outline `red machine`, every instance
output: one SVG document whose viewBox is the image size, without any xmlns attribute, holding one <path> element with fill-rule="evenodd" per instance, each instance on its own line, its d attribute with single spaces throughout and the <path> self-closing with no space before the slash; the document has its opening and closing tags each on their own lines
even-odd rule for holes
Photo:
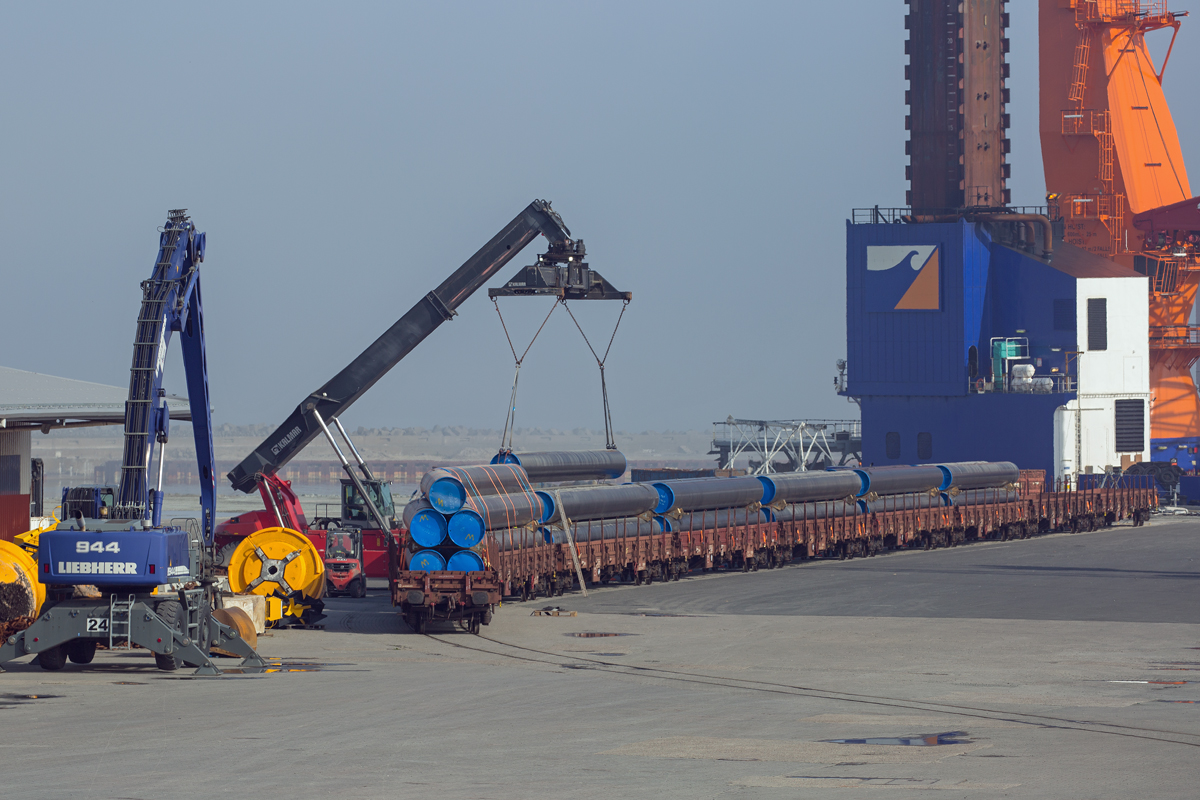
<svg viewBox="0 0 1200 800">
<path fill-rule="evenodd" d="M 364 568 L 362 540 L 362 532 L 357 529 L 335 529 L 327 531 L 324 559 L 326 582 L 325 596 L 347 595 L 356 598 L 366 597 L 366 576 Z"/>
<path fill-rule="evenodd" d="M 356 486 L 348 480 L 342 480 L 341 518 L 317 518 L 310 524 L 298 498 L 291 488 L 291 482 L 274 475 L 263 475 L 257 484 L 265 508 L 241 514 L 219 523 L 216 529 L 217 552 L 221 564 L 227 564 L 229 557 L 243 537 L 260 529 L 279 526 L 298 531 L 310 539 L 319 552 L 326 552 L 328 535 L 331 531 L 343 533 L 349 530 L 357 531 L 360 541 L 362 568 L 366 577 L 388 577 L 387 553 L 389 536 L 400 540 L 402 531 L 395 518 L 394 507 L 388 482 L 371 479 L 360 480 L 382 514 L 390 524 L 387 530 L 382 529 L 366 510 Z"/>
</svg>

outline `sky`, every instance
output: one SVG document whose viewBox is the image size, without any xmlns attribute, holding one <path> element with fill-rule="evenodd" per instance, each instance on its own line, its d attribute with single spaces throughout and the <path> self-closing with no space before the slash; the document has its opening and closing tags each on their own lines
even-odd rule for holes
<svg viewBox="0 0 1200 800">
<path fill-rule="evenodd" d="M 904 3 L 688 2 L 535 3 L 206 3 L 202 8 L 154 4 L 0 4 L 0 183 L 1 365 L 125 386 L 142 282 L 150 274 L 167 208 L 187 207 L 209 246 L 201 274 L 215 423 L 278 423 L 536 198 L 549 200 L 588 250 L 589 264 L 632 298 L 605 365 L 614 425 L 620 430 L 698 430 L 725 418 L 856 418 L 857 408 L 832 392 L 836 360 L 845 356 L 845 221 L 853 208 L 904 204 Z M 494 307 L 482 289 L 341 417 L 349 427 L 504 426 L 514 364 Z M 558 309 L 530 351 L 521 371 L 517 425 L 602 428 L 598 367 L 570 319 Z M 1045 195 L 1037 136 L 1037 4 L 1011 1 L 1012 202 L 1041 204 Z M 1199 22 L 1188 20 L 1179 36 L 1165 82 L 1187 160 L 1200 164 L 1200 115 L 1182 77 L 1200 70 Z M 518 348 L 527 343 L 553 303 L 551 299 L 502 299 L 501 309 Z M 621 304 L 597 301 L 572 305 L 592 343 L 607 343 Z M 545 249 L 539 236 L 490 285 L 497 286 Z M 167 390 L 185 394 L 179 348 L 168 354 Z"/>
</svg>

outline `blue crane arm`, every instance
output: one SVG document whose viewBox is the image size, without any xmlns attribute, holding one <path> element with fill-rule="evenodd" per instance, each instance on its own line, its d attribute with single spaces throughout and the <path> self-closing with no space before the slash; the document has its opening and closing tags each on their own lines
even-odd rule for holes
<svg viewBox="0 0 1200 800">
<path fill-rule="evenodd" d="M 161 233 L 159 250 L 152 276 L 142 284 L 143 300 L 138 319 L 125 414 L 125 438 L 121 476 L 113 513 L 114 519 L 149 519 L 151 514 L 150 475 L 154 442 L 166 443 L 169 421 L 162 383 L 166 354 L 172 333 L 180 332 L 201 486 L 202 527 L 206 542 L 211 543 L 215 512 L 215 462 L 213 449 L 198 265 L 203 261 L 206 237 L 196 229 L 183 210 L 171 211 Z M 162 485 L 158 486 L 154 523 L 160 522 Z"/>
</svg>

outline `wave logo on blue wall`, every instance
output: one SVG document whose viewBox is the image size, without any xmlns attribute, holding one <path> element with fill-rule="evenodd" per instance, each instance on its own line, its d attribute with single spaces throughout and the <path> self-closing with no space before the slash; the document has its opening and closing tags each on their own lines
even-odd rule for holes
<svg viewBox="0 0 1200 800">
<path fill-rule="evenodd" d="M 940 273 L 939 245 L 887 245 L 889 246 L 867 246 L 867 265 L 866 288 L 867 310 L 873 312 L 890 312 L 900 310 L 940 311 Z"/>
</svg>

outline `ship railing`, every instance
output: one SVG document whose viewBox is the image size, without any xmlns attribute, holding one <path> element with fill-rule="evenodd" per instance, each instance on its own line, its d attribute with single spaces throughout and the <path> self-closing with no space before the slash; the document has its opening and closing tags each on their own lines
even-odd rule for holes
<svg viewBox="0 0 1200 800">
<path fill-rule="evenodd" d="M 1152 326 L 1149 330 L 1149 341 L 1151 348 L 1158 349 L 1189 348 L 1200 347 L 1200 326 L 1182 325 L 1174 325 L 1170 326 Z"/>
<path fill-rule="evenodd" d="M 1077 376 L 1058 373 L 1035 375 L 1032 379 L 1018 380 L 1009 375 L 997 380 L 989 376 L 968 380 L 968 393 L 979 394 L 991 394 L 996 393 L 1034 395 L 1073 393 L 1077 391 Z"/>
<path fill-rule="evenodd" d="M 962 208 L 933 208 L 887 207 L 876 206 L 867 208 L 853 208 L 851 218 L 851 224 L 900 224 L 924 222 L 952 221 L 977 212 L 1025 214 L 1036 214 L 1053 218 L 1050 206 L 997 206 Z"/>
</svg>

